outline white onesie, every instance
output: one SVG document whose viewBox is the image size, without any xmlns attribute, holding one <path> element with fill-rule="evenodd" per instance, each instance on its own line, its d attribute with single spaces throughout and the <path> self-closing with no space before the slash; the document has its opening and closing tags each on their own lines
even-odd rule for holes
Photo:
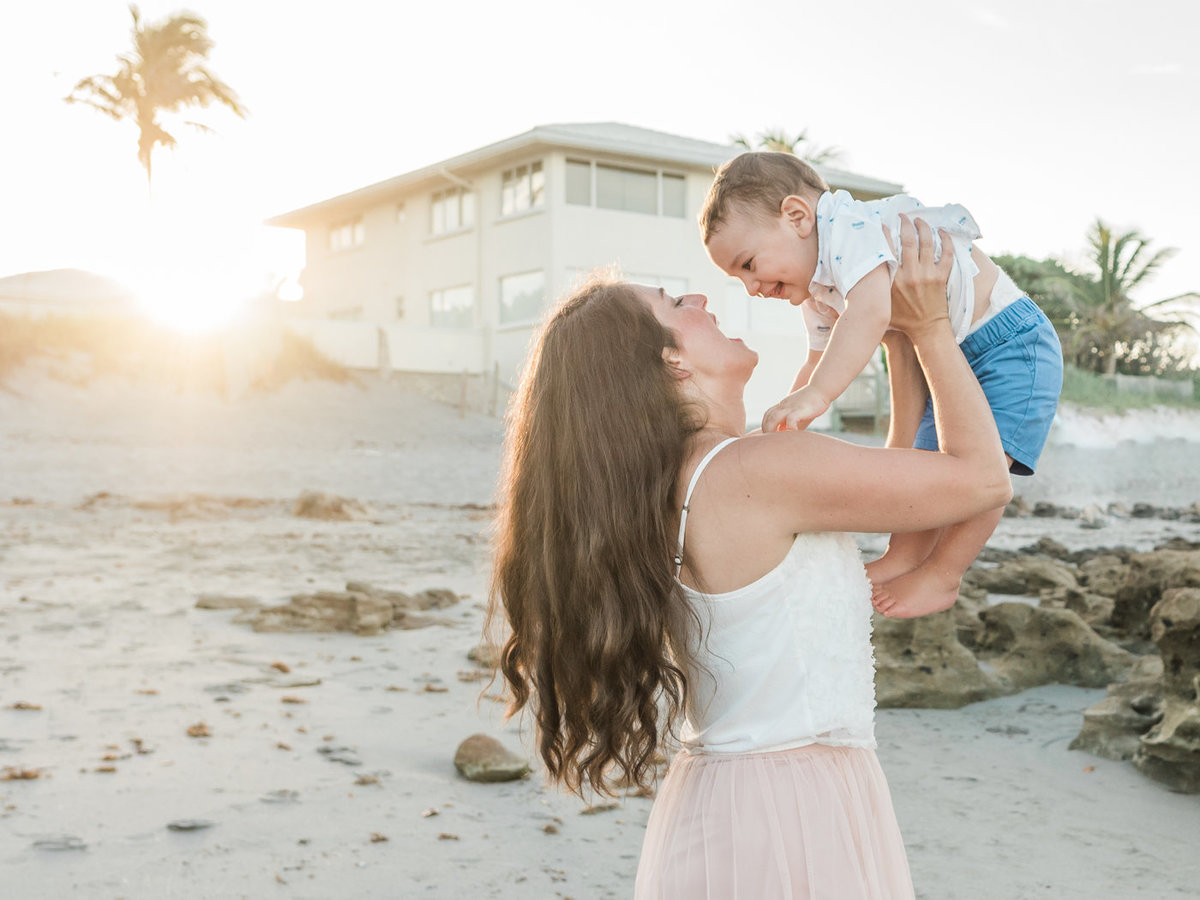
<svg viewBox="0 0 1200 900">
<path fill-rule="evenodd" d="M 835 322 L 846 307 L 845 295 L 867 274 L 885 262 L 893 279 L 899 261 L 900 213 L 926 221 L 933 230 L 934 247 L 940 256 L 941 244 L 937 229 L 945 229 L 952 237 L 954 261 L 947 289 L 951 325 L 958 343 L 971 331 L 975 304 L 974 279 L 979 270 L 971 254 L 971 242 L 981 236 L 977 224 L 965 207 L 957 204 L 928 208 L 908 195 L 897 195 L 871 201 L 856 201 L 847 191 L 823 192 L 817 204 L 818 263 L 810 287 L 811 298 L 802 304 L 811 350 L 824 350 Z M 1022 294 L 1003 271 L 984 318 L 988 318 Z M 883 231 L 884 224 L 889 228 L 897 247 L 894 254 Z"/>
</svg>

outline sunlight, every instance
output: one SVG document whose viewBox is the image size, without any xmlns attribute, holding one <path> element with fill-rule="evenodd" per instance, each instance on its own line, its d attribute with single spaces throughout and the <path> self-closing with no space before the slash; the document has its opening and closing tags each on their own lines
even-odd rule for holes
<svg viewBox="0 0 1200 900">
<path fill-rule="evenodd" d="M 185 334 L 209 333 L 230 326 L 253 305 L 268 298 L 297 299 L 301 291 L 298 279 L 303 250 L 295 245 L 295 236 L 270 234 L 280 230 L 263 227 L 248 211 L 201 196 L 196 185 L 164 178 L 166 190 L 159 193 L 142 224 L 130 224 L 139 238 L 134 243 L 138 259 L 127 265 L 124 280 L 131 288 L 148 318 Z"/>
<path fill-rule="evenodd" d="M 173 330 L 186 334 L 210 333 L 232 324 L 245 307 L 245 298 L 240 295 L 236 285 L 219 283 L 220 279 L 202 276 L 194 270 L 190 272 L 156 272 L 143 277 L 133 288 L 139 305 L 148 318 Z"/>
</svg>

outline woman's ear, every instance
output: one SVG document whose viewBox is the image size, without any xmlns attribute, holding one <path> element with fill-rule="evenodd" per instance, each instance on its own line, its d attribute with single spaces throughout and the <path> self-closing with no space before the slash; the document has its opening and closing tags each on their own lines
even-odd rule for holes
<svg viewBox="0 0 1200 900">
<path fill-rule="evenodd" d="M 816 227 L 815 209 L 810 201 L 800 195 L 789 195 L 781 202 L 781 214 L 796 231 L 801 238 L 808 238 Z"/>
<path fill-rule="evenodd" d="M 686 367 L 684 362 L 677 348 L 667 346 L 663 348 L 662 357 L 673 377 L 680 380 L 690 377 L 690 372 Z"/>
</svg>

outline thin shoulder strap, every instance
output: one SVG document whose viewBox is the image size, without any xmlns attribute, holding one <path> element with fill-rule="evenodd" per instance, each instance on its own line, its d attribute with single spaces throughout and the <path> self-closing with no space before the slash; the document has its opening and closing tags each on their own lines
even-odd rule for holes
<svg viewBox="0 0 1200 900">
<path fill-rule="evenodd" d="M 691 498 L 694 490 L 703 471 L 720 450 L 739 438 L 732 437 L 724 440 L 713 447 L 702 459 L 694 471 L 688 485 L 681 513 L 676 553 L 674 560 L 676 567 L 676 578 L 680 574 L 682 566 L 682 557 L 686 524 Z"/>
</svg>

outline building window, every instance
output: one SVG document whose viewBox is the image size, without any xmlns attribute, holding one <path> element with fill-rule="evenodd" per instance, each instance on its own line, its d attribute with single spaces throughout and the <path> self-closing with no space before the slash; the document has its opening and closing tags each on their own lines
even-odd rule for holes
<svg viewBox="0 0 1200 900">
<path fill-rule="evenodd" d="M 499 319 L 500 325 L 538 321 L 544 310 L 545 282 L 544 272 L 536 271 L 501 277 L 500 282 L 500 296 Z"/>
<path fill-rule="evenodd" d="M 545 175 L 542 162 L 538 161 L 502 172 L 501 215 L 506 216 L 530 209 L 543 207 L 545 203 Z"/>
<path fill-rule="evenodd" d="M 474 323 L 475 294 L 473 285 L 464 285 L 430 292 L 430 325 L 435 327 L 458 328 L 471 328 Z"/>
<path fill-rule="evenodd" d="M 682 218 L 686 216 L 686 181 L 685 176 L 662 173 L 662 215 L 666 216 Z"/>
<path fill-rule="evenodd" d="M 581 160 L 567 160 L 564 196 L 567 203 L 571 204 L 681 218 L 686 217 L 686 177 L 679 174 L 618 166 Z"/>
<path fill-rule="evenodd" d="M 331 227 L 329 235 L 329 249 L 333 252 L 340 252 L 363 244 L 365 237 L 365 229 L 362 219 L 357 219 L 339 223 Z"/>
<path fill-rule="evenodd" d="M 601 164 L 596 165 L 596 205 L 601 208 L 655 214 L 658 208 L 657 195 L 657 176 L 655 172 L 623 168 Z"/>
<path fill-rule="evenodd" d="M 590 206 L 592 202 L 591 182 L 592 176 L 592 166 L 589 162 L 574 160 L 568 160 L 566 164 L 566 183 L 565 196 L 566 202 L 570 204 Z"/>
<path fill-rule="evenodd" d="M 431 233 L 437 235 L 472 227 L 475 220 L 475 203 L 474 193 L 460 186 L 433 193 L 431 201 Z"/>
</svg>

